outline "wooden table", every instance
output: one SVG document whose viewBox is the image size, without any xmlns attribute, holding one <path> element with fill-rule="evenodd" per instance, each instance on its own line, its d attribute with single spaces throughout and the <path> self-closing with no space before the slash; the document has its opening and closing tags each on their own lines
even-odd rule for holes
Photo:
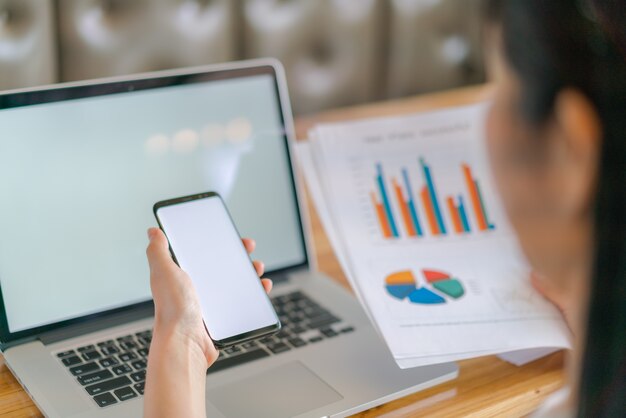
<svg viewBox="0 0 626 418">
<path fill-rule="evenodd" d="M 559 352 L 522 367 L 517 367 L 491 356 L 461 361 L 459 378 L 455 380 L 372 409 L 357 415 L 357 417 L 413 417 L 417 416 L 448 417 L 512 417 L 528 415 L 551 393 L 560 388 L 564 384 L 563 353 Z M 486 98 L 489 93 L 488 87 L 481 86 L 434 94 L 335 110 L 308 117 L 302 117 L 296 121 L 297 138 L 305 138 L 308 130 L 316 123 L 389 115 L 396 115 L 472 103 Z M 0 416 L 17 417 L 41 417 L 41 414 L 7 368 L 0 355 Z M 349 286 L 327 238 L 317 215 L 309 202 L 315 246 L 319 268 L 345 286 Z"/>
</svg>

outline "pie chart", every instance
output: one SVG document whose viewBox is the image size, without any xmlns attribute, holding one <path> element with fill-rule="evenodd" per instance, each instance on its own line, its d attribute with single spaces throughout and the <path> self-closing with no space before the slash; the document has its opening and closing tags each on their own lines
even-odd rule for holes
<svg viewBox="0 0 626 418">
<path fill-rule="evenodd" d="M 450 300 L 458 299 L 464 295 L 464 288 L 460 280 L 443 271 L 428 269 L 423 269 L 421 272 L 425 281 L 427 286 L 418 286 L 418 282 L 412 270 L 406 270 L 395 272 L 387 276 L 385 280 L 385 287 L 390 296 L 400 300 L 408 299 L 411 303 L 428 305 L 443 304 Z"/>
</svg>

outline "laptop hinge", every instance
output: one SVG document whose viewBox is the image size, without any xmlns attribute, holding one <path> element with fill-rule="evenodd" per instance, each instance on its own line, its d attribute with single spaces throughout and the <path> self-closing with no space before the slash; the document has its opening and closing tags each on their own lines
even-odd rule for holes
<svg viewBox="0 0 626 418">
<path fill-rule="evenodd" d="M 32 341 L 36 339 L 36 337 L 32 336 L 28 337 L 27 337 L 12 341 L 4 343 L 0 343 L 0 353 L 1 353 L 12 347 L 27 343 Z"/>
<path fill-rule="evenodd" d="M 102 318 L 87 321 L 83 323 L 75 324 L 59 329 L 50 331 L 43 333 L 38 336 L 39 340 L 45 345 L 51 344 L 56 342 L 86 334 L 120 325 L 137 320 L 146 318 L 154 315 L 154 308 L 152 304 L 148 306 L 143 306 L 124 312 L 109 315 Z"/>
<path fill-rule="evenodd" d="M 287 282 L 289 279 L 289 273 L 285 272 L 280 272 L 276 273 L 272 273 L 267 275 L 267 277 L 271 279 L 274 285 L 275 284 L 281 284 Z"/>
</svg>

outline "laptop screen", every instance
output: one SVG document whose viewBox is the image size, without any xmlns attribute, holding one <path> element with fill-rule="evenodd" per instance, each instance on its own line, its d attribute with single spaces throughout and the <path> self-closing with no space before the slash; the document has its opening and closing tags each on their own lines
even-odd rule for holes
<svg viewBox="0 0 626 418">
<path fill-rule="evenodd" d="M 132 304 L 150 300 L 149 275 L 145 253 L 147 242 L 146 229 L 156 224 L 152 211 L 153 204 L 161 200 L 213 190 L 222 195 L 241 234 L 256 239 L 257 247 L 253 257 L 264 261 L 269 272 L 307 262 L 276 83 L 274 74 L 264 73 L 205 81 L 187 77 L 157 88 L 147 88 L 104 94 L 100 88 L 96 96 L 7 108 L 5 101 L 0 112 L 0 261 L 0 281 L 8 328 L 11 333 Z"/>
</svg>

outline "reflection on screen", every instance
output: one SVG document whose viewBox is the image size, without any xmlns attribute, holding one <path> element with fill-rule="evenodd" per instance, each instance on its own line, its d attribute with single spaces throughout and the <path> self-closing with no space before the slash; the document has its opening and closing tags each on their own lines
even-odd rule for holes
<svg viewBox="0 0 626 418">
<path fill-rule="evenodd" d="M 188 273 L 197 291 L 206 327 L 213 340 L 221 340 L 271 326 L 278 322 L 275 312 L 257 276 L 255 271 L 224 206 L 218 197 L 211 197 L 168 206 L 160 208 L 157 213 L 180 267 Z"/>
<path fill-rule="evenodd" d="M 273 78 L 269 74 L 250 77 L 171 87 L 10 109 L 0 110 L 0 200 L 3 215 L 0 219 L 0 279 L 11 332 L 150 299 L 147 264 L 145 259 L 146 229 L 155 224 L 151 209 L 156 201 L 213 190 L 223 195 L 241 235 L 254 237 L 258 244 L 254 257 L 265 261 L 269 271 L 305 261 Z"/>
</svg>

